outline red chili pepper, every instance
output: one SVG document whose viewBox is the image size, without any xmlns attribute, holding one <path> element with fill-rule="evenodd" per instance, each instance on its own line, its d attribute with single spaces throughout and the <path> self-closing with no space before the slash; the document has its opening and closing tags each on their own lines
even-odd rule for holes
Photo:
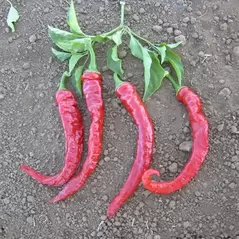
<svg viewBox="0 0 239 239">
<path fill-rule="evenodd" d="M 180 189 L 191 181 L 195 176 L 198 172 L 205 159 L 208 152 L 209 145 L 208 140 L 208 122 L 205 116 L 202 112 L 202 104 L 199 96 L 195 93 L 188 87 L 184 87 L 179 90 L 177 95 L 177 99 L 185 105 L 189 114 L 189 119 L 192 130 L 193 142 L 192 152 L 189 160 L 179 175 L 174 179 L 168 182 L 156 182 L 152 181 L 152 175 L 156 174 L 158 176 L 161 174 L 156 170 L 150 169 L 145 172 L 142 178 L 142 181 L 145 188 L 154 193 L 161 194 L 168 194 L 176 191 Z"/>
<path fill-rule="evenodd" d="M 101 155 L 102 149 L 103 126 L 104 114 L 104 106 L 102 96 L 102 78 L 101 74 L 94 72 L 85 72 L 82 77 L 83 85 L 83 91 L 89 113 L 90 112 L 92 122 L 90 128 L 90 134 L 88 144 L 88 153 L 87 158 L 80 172 L 73 177 L 64 187 L 57 196 L 50 200 L 50 202 L 56 202 L 67 198 L 77 192 L 85 183 L 88 177 L 92 174 L 96 167 Z"/>
<path fill-rule="evenodd" d="M 119 98 L 126 109 L 130 114 L 134 120 L 138 128 L 137 148 L 134 162 L 127 180 L 123 186 L 120 192 L 111 202 L 108 208 L 107 212 L 107 216 L 110 217 L 114 215 L 128 198 L 132 195 L 137 188 L 141 181 L 142 176 L 144 172 L 148 169 L 152 158 L 153 147 L 154 141 L 154 133 L 153 124 L 151 119 L 147 111 L 145 106 L 137 92 L 135 87 L 129 83 L 123 83 L 118 86 L 116 90 L 116 94 Z"/>
<path fill-rule="evenodd" d="M 59 112 L 63 126 L 66 144 L 65 143 L 66 153 L 65 158 L 64 165 L 63 169 L 58 174 L 54 176 L 50 176 L 44 175 L 25 165 L 21 165 L 21 169 L 23 170 L 32 177 L 41 183 L 49 185 L 58 186 L 65 184 L 73 175 L 77 169 L 79 165 L 81 159 L 83 148 L 83 122 L 81 114 L 77 106 L 77 101 L 72 92 L 64 89 L 59 89 L 56 94 L 56 101 L 58 105 Z"/>
</svg>

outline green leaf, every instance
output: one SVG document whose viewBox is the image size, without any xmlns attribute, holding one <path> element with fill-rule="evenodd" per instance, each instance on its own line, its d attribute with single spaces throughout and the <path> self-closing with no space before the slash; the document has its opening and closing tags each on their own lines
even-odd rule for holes
<svg viewBox="0 0 239 239">
<path fill-rule="evenodd" d="M 77 40 L 64 41 L 60 41 L 55 43 L 58 47 L 64 51 L 69 52 L 73 54 L 77 53 L 78 52 L 82 52 L 86 50 L 87 48 L 85 39 L 75 39 Z"/>
<path fill-rule="evenodd" d="M 77 39 L 79 38 L 79 35 L 68 32 L 60 29 L 49 26 L 48 27 L 48 34 L 50 39 L 55 43 L 57 43 L 61 41 L 65 41 Z"/>
<path fill-rule="evenodd" d="M 122 60 L 118 58 L 117 46 L 116 45 L 114 46 L 110 46 L 107 53 L 107 65 L 109 69 L 113 71 L 113 72 L 118 74 L 118 75 L 122 77 L 124 72 L 123 73 L 122 64 Z"/>
<path fill-rule="evenodd" d="M 182 43 L 180 40 L 179 42 L 172 44 L 167 44 L 165 45 L 171 49 L 175 48 L 182 44 Z"/>
<path fill-rule="evenodd" d="M 165 61 L 170 63 L 172 66 L 177 76 L 179 85 L 181 85 L 182 79 L 184 75 L 184 71 L 183 64 L 180 57 L 175 53 L 172 51 L 168 49 L 167 48 Z"/>
<path fill-rule="evenodd" d="M 82 96 L 82 82 L 81 77 L 84 69 L 84 65 L 81 65 L 77 67 L 75 71 L 74 76 L 72 79 L 72 83 L 76 91 Z"/>
<path fill-rule="evenodd" d="M 117 46 L 121 45 L 122 43 L 122 30 L 120 31 L 118 31 L 110 37 L 109 38 L 113 40 Z"/>
<path fill-rule="evenodd" d="M 59 51 L 53 48 L 51 48 L 52 52 L 55 56 L 55 57 L 61 61 L 64 61 L 70 58 L 71 56 L 71 54 L 69 53 Z"/>
<path fill-rule="evenodd" d="M 149 89 L 148 89 L 150 85 L 150 72 L 152 61 L 150 54 L 149 56 L 149 52 L 146 48 L 142 48 L 143 59 L 144 71 L 145 88 L 144 91 L 144 96 L 143 100 L 149 93 L 148 92 Z"/>
<path fill-rule="evenodd" d="M 109 40 L 109 38 L 105 36 L 101 35 L 97 35 L 93 37 L 92 40 L 97 42 L 100 43 L 104 42 L 108 40 Z"/>
<path fill-rule="evenodd" d="M 75 10 L 74 4 L 73 0 L 71 0 L 70 7 L 68 12 L 67 23 L 69 25 L 71 32 L 79 34 L 84 35 L 78 23 Z"/>
<path fill-rule="evenodd" d="M 87 54 L 75 54 L 73 55 L 72 55 L 69 61 L 69 74 L 70 76 L 75 67 L 77 63 L 82 57 L 86 55 Z"/>
<path fill-rule="evenodd" d="M 139 41 L 134 37 L 132 36 L 134 35 L 129 36 L 131 37 L 130 42 L 130 49 L 133 56 L 135 56 L 135 57 L 140 59 L 143 60 L 143 56 L 142 49 L 143 47 Z"/>
<path fill-rule="evenodd" d="M 19 18 L 19 14 L 17 10 L 15 9 L 10 1 L 8 1 L 10 4 L 11 5 L 8 13 L 7 20 L 7 25 L 11 28 L 12 32 L 15 32 L 14 22 L 15 23 L 17 22 Z"/>
<path fill-rule="evenodd" d="M 147 88 L 145 88 L 143 99 L 143 101 L 145 101 L 157 91 L 160 87 L 165 76 L 165 71 L 161 65 L 156 53 L 152 52 L 149 52 L 149 54 L 151 58 L 150 77 L 150 80 L 147 86 Z"/>
<path fill-rule="evenodd" d="M 166 54 L 166 48 L 167 50 L 166 46 L 160 46 L 162 47 L 157 47 L 157 49 L 160 54 L 161 60 L 161 64 L 164 62 Z"/>
</svg>

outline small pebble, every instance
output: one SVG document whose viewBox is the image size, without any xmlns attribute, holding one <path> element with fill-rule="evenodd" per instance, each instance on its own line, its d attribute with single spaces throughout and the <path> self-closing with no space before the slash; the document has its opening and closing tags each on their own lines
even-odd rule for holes
<svg viewBox="0 0 239 239">
<path fill-rule="evenodd" d="M 157 33 L 161 33 L 163 29 L 162 26 L 156 25 L 152 27 L 152 30 Z"/>
<path fill-rule="evenodd" d="M 144 8 L 140 8 L 139 13 L 142 14 L 146 12 Z"/>
<path fill-rule="evenodd" d="M 191 17 L 190 22 L 191 24 L 195 24 L 197 20 L 195 19 L 197 18 Z"/>
<path fill-rule="evenodd" d="M 135 15 L 134 13 L 133 18 L 137 23 L 140 19 L 139 16 L 136 14 Z"/>
<path fill-rule="evenodd" d="M 239 46 L 235 46 L 237 47 L 234 47 L 233 52 L 234 56 L 235 56 L 239 57 Z"/>
<path fill-rule="evenodd" d="M 29 224 L 33 224 L 34 222 L 34 221 L 33 217 L 27 217 L 27 221 Z"/>
<path fill-rule="evenodd" d="M 156 235 L 155 234 L 154 239 L 161 239 L 161 236 L 160 235 Z"/>
<path fill-rule="evenodd" d="M 33 196 L 27 196 L 27 201 L 29 202 L 33 202 L 34 198 Z"/>
<path fill-rule="evenodd" d="M 231 132 L 234 133 L 238 133 L 238 131 L 237 127 L 233 126 L 231 128 Z"/>
<path fill-rule="evenodd" d="M 30 43 L 34 43 L 36 40 L 37 39 L 35 34 L 34 34 L 29 37 L 29 41 Z"/>
<path fill-rule="evenodd" d="M 236 187 L 236 183 L 232 182 L 227 186 L 231 189 L 234 189 Z"/>
<path fill-rule="evenodd" d="M 175 37 L 175 42 L 177 42 L 181 41 L 183 46 L 184 45 L 186 44 L 186 37 L 184 35 L 180 35 Z"/>
<path fill-rule="evenodd" d="M 231 90 L 230 89 L 225 87 L 226 88 L 224 88 L 218 93 L 219 95 L 224 97 L 232 95 L 231 94 Z"/>
<path fill-rule="evenodd" d="M 109 196 L 105 195 L 102 197 L 103 201 L 106 201 L 104 202 L 108 201 L 108 197 Z"/>
<path fill-rule="evenodd" d="M 186 222 L 183 222 L 183 226 L 186 228 L 190 226 L 190 224 L 187 220 Z"/>
<path fill-rule="evenodd" d="M 125 58 L 127 54 L 127 51 L 123 50 L 119 52 L 119 58 Z"/>
<path fill-rule="evenodd" d="M 169 171 L 172 173 L 176 173 L 178 170 L 178 164 L 175 162 L 173 163 L 169 166 Z"/>
<path fill-rule="evenodd" d="M 29 62 L 25 62 L 23 65 L 23 69 L 26 70 L 30 68 L 30 63 Z"/>
<path fill-rule="evenodd" d="M 226 31 L 228 27 L 227 23 L 224 23 L 220 25 L 220 30 L 222 31 Z"/>
<path fill-rule="evenodd" d="M 198 35 L 195 31 L 192 35 L 192 38 L 197 39 L 198 37 Z"/>
<path fill-rule="evenodd" d="M 192 147 L 192 141 L 186 141 L 182 142 L 179 146 L 179 148 L 181 151 L 190 152 Z"/>
<path fill-rule="evenodd" d="M 179 36 L 182 32 L 181 31 L 176 29 L 174 32 L 175 37 L 176 36 Z"/>
<path fill-rule="evenodd" d="M 224 128 L 224 124 L 221 124 L 217 126 L 217 129 L 220 133 Z"/>
<path fill-rule="evenodd" d="M 173 200 L 171 200 L 169 204 L 169 208 L 174 209 L 175 209 L 176 202 Z"/>
<path fill-rule="evenodd" d="M 190 19 L 189 17 L 185 17 L 184 19 L 183 17 L 183 22 L 186 23 L 187 23 L 191 20 Z"/>
<path fill-rule="evenodd" d="M 174 28 L 170 27 L 168 28 L 167 29 L 167 33 L 172 34 L 173 33 L 173 29 Z"/>
</svg>

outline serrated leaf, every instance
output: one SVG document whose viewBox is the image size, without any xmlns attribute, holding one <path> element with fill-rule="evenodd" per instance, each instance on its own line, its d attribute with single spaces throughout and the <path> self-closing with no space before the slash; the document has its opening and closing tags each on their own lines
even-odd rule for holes
<svg viewBox="0 0 239 239">
<path fill-rule="evenodd" d="M 71 56 L 71 54 L 69 53 L 59 51 L 53 48 L 51 48 L 52 52 L 55 56 L 55 57 L 61 61 L 64 61 L 70 58 Z"/>
<path fill-rule="evenodd" d="M 167 50 L 166 46 L 160 46 L 162 47 L 157 47 L 157 49 L 160 54 L 161 60 L 161 64 L 164 62 L 166 54 L 166 48 Z"/>
<path fill-rule="evenodd" d="M 165 61 L 169 62 L 172 66 L 177 76 L 179 85 L 181 85 L 182 79 L 184 75 L 184 71 L 183 64 L 180 57 L 175 53 L 172 51 L 168 49 L 167 48 L 166 54 Z"/>
<path fill-rule="evenodd" d="M 130 48 L 132 55 L 142 60 L 143 60 L 143 56 L 142 49 L 143 47 L 139 41 L 134 37 L 132 36 L 134 35 L 131 35 L 130 44 Z"/>
<path fill-rule="evenodd" d="M 11 28 L 12 32 L 15 32 L 14 22 L 15 23 L 17 22 L 19 18 L 19 14 L 17 10 L 15 9 L 10 1 L 8 1 L 10 4 L 11 5 L 8 13 L 7 20 L 7 25 Z"/>
<path fill-rule="evenodd" d="M 122 30 L 120 31 L 118 31 L 109 38 L 112 39 L 118 47 L 120 45 L 122 44 Z"/>
<path fill-rule="evenodd" d="M 107 53 L 107 65 L 109 69 L 113 71 L 113 72 L 118 74 L 118 75 L 122 77 L 123 76 L 122 61 L 122 60 L 118 58 L 117 46 L 116 45 L 114 46 L 110 46 Z"/>
<path fill-rule="evenodd" d="M 68 12 L 67 23 L 69 25 L 71 32 L 79 34 L 84 35 L 81 29 L 77 20 L 77 18 L 76 14 L 73 0 L 71 0 L 70 7 Z"/>
<path fill-rule="evenodd" d="M 82 82 L 81 77 L 84 69 L 84 65 L 81 65 L 77 67 L 75 71 L 74 76 L 72 79 L 72 83 L 76 91 L 82 96 Z"/>
<path fill-rule="evenodd" d="M 69 72 L 70 76 L 75 67 L 78 61 L 85 55 L 87 54 L 75 54 L 73 55 L 72 55 L 69 61 Z"/>
<path fill-rule="evenodd" d="M 48 34 L 50 39 L 55 43 L 62 41 L 65 41 L 77 39 L 79 38 L 79 35 L 68 32 L 60 29 L 49 26 L 48 27 Z"/>
<path fill-rule="evenodd" d="M 157 91 L 160 87 L 165 76 L 165 71 L 161 65 L 156 53 L 152 52 L 149 52 L 149 54 L 151 58 L 150 77 L 150 80 L 148 86 L 147 84 L 147 88 L 145 88 L 144 93 L 143 101 L 145 101 Z"/>
</svg>

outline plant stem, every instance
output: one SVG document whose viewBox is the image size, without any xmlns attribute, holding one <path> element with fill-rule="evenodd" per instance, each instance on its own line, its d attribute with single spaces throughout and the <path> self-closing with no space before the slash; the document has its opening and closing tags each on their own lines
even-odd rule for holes
<svg viewBox="0 0 239 239">
<path fill-rule="evenodd" d="M 122 28 L 121 24 L 120 26 L 117 27 L 109 32 L 102 34 L 102 36 L 109 36 L 116 32 Z"/>
<path fill-rule="evenodd" d="M 131 34 L 137 38 L 143 41 L 153 48 L 155 49 L 155 45 L 148 40 L 140 36 L 134 32 L 128 27 L 127 28 L 127 29 L 129 33 L 130 34 Z"/>
<path fill-rule="evenodd" d="M 93 48 L 92 46 L 92 42 L 89 42 L 88 45 L 88 50 L 90 54 L 90 63 L 88 69 L 88 70 L 98 72 L 97 66 L 95 53 Z"/>
<path fill-rule="evenodd" d="M 124 26 L 124 14 L 125 6 L 125 2 L 123 1 L 120 2 L 121 6 L 121 26 Z"/>
<path fill-rule="evenodd" d="M 168 78 L 168 79 L 171 83 L 176 91 L 176 95 L 178 93 L 182 86 L 180 85 L 182 84 L 177 84 L 176 82 L 170 74 L 169 73 L 164 77 Z"/>
<path fill-rule="evenodd" d="M 117 88 L 124 82 L 122 81 L 121 81 L 117 73 L 114 73 L 113 77 L 115 82 L 116 88 Z"/>
<path fill-rule="evenodd" d="M 61 90 L 66 89 L 66 81 L 69 76 L 67 71 L 65 71 L 62 76 L 60 82 L 60 84 L 58 90 Z"/>
</svg>

